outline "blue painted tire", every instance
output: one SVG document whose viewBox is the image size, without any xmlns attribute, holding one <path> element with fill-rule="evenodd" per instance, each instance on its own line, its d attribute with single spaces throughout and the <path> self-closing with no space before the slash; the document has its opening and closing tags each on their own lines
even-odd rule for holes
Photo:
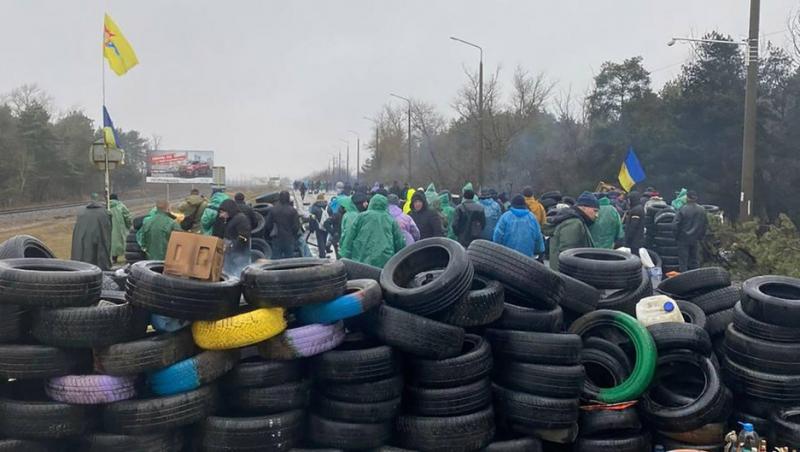
<svg viewBox="0 0 800 452">
<path fill-rule="evenodd" d="M 164 333 L 174 332 L 182 329 L 190 325 L 192 321 L 178 319 L 157 314 L 151 314 L 150 322 L 152 326 L 156 331 Z"/>
<path fill-rule="evenodd" d="M 381 303 L 382 293 L 380 286 L 376 280 L 363 279 L 347 281 L 346 294 L 328 302 L 302 306 L 296 312 L 297 319 L 306 324 L 320 323 L 327 324 L 362 314 Z"/>
<path fill-rule="evenodd" d="M 154 394 L 163 396 L 181 393 L 193 390 L 218 378 L 225 374 L 234 366 L 238 359 L 238 351 L 204 351 L 194 357 L 180 361 L 170 366 L 152 373 L 149 377 L 149 385 Z"/>
</svg>

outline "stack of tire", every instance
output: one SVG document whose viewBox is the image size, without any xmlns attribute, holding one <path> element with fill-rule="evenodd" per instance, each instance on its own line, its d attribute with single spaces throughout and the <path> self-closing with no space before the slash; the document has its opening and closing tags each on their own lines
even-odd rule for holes
<svg viewBox="0 0 800 452">
<path fill-rule="evenodd" d="M 688 449 L 721 450 L 724 445 L 722 439 L 727 430 L 726 423 L 731 413 L 733 399 L 730 391 L 722 384 L 719 366 L 713 352 L 710 338 L 705 329 L 694 323 L 667 322 L 647 326 L 658 350 L 658 361 L 654 379 L 646 393 L 642 396 L 640 404 L 643 415 L 656 434 L 655 443 L 663 445 L 667 450 L 684 448 Z"/>
<path fill-rule="evenodd" d="M 800 438 L 795 412 L 788 407 L 800 405 L 800 321 L 800 306 L 797 302 L 800 297 L 800 280 L 782 276 L 760 276 L 746 280 L 743 284 L 742 300 L 734 308 L 733 323 L 729 325 L 725 334 L 725 356 L 723 362 L 724 373 L 727 382 L 736 395 L 736 405 L 731 421 L 751 422 L 759 432 L 768 431 L 767 427 L 775 427 L 773 434 L 775 445 L 800 446 Z"/>
<path fill-rule="evenodd" d="M 503 312 L 504 290 L 494 279 L 476 277 L 473 265 L 463 247 L 455 241 L 442 238 L 432 238 L 417 242 L 403 249 L 389 260 L 379 276 L 386 304 L 367 314 L 362 326 L 365 332 L 404 354 L 409 372 L 402 411 L 395 424 L 395 443 L 401 447 L 414 450 L 431 450 L 447 443 L 457 450 L 479 450 L 490 444 L 495 434 L 495 422 L 488 376 L 492 362 L 488 346 L 480 337 L 466 334 L 464 328 L 477 328 L 497 320 Z"/>
<path fill-rule="evenodd" d="M 658 201 L 648 201 L 645 205 L 645 246 L 648 248 L 653 249 L 654 239 L 656 235 L 656 231 L 654 227 L 656 215 L 662 212 L 663 210 L 671 208 L 666 202 L 660 200 Z"/>
<path fill-rule="evenodd" d="M 652 245 L 654 249 L 659 255 L 662 261 L 662 271 L 664 274 L 679 270 L 678 247 L 676 239 L 676 228 L 673 220 L 676 214 L 672 207 L 666 207 L 654 216 L 652 228 Z"/>
<path fill-rule="evenodd" d="M 634 317 L 619 311 L 601 309 L 580 317 L 571 325 L 569 332 L 577 335 L 584 345 L 579 359 L 585 373 L 584 383 L 580 395 L 585 404 L 578 432 L 579 436 L 574 450 L 581 452 L 600 450 L 627 452 L 650 450 L 650 433 L 643 428 L 638 415 L 630 406 L 647 390 L 655 372 L 657 353 L 655 344 L 650 334 Z"/>
<path fill-rule="evenodd" d="M 382 345 L 358 332 L 348 334 L 342 346 L 315 357 L 312 361 L 312 372 L 314 376 L 314 391 L 312 411 L 309 420 L 309 441 L 313 446 L 355 450 L 381 447 L 390 440 L 400 407 L 403 384 L 400 353 L 391 347 Z"/>
<path fill-rule="evenodd" d="M 688 301 L 701 309 L 705 315 L 705 328 L 711 338 L 717 358 L 721 360 L 722 345 L 726 329 L 733 320 L 735 308 L 741 297 L 741 290 L 736 286 L 732 285 L 730 275 L 727 270 L 717 267 L 706 267 L 698 269 L 691 270 L 663 280 L 658 287 L 659 291 L 676 299 Z M 682 311 L 689 312 L 691 308 L 686 309 L 680 304 Z"/>
<path fill-rule="evenodd" d="M 142 227 L 144 216 L 138 216 L 133 219 L 133 225 L 126 238 L 125 259 L 127 263 L 133 263 L 144 260 L 147 260 L 147 256 L 141 248 L 137 240 L 137 232 Z"/>
<path fill-rule="evenodd" d="M 502 315 L 486 329 L 484 335 L 493 348 L 495 365 L 492 388 L 495 406 L 502 433 L 510 435 L 533 435 L 561 442 L 570 442 L 578 419 L 579 396 L 583 383 L 583 369 L 579 362 L 581 346 L 579 336 L 561 333 L 563 321 L 560 305 L 564 294 L 564 283 L 560 276 L 535 260 L 492 242 L 476 240 L 469 247 L 468 254 L 478 274 L 501 283 L 505 289 L 506 297 Z"/>
<path fill-rule="evenodd" d="M 564 304 L 570 303 L 570 308 L 582 314 L 593 311 L 593 304 L 598 309 L 607 309 L 620 311 L 633 315 L 637 304 L 641 299 L 651 295 L 653 291 L 649 276 L 642 266 L 639 257 L 622 251 L 590 248 L 577 248 L 563 251 L 559 257 L 559 271 L 567 282 L 571 293 L 569 297 L 565 297 Z"/>
</svg>

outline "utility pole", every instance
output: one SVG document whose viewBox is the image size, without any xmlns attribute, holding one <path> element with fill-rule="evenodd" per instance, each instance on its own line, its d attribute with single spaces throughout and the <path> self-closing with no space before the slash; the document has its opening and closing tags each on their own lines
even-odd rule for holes
<svg viewBox="0 0 800 452">
<path fill-rule="evenodd" d="M 375 119 L 365 116 L 362 118 L 370 121 L 374 123 L 375 127 L 375 153 L 373 161 L 375 172 L 378 173 L 380 172 L 380 166 L 379 143 L 379 122 Z"/>
<path fill-rule="evenodd" d="M 357 138 L 357 150 L 356 163 L 355 182 L 359 182 L 360 160 L 360 136 L 357 132 L 353 130 L 349 130 L 350 133 L 354 134 Z"/>
<path fill-rule="evenodd" d="M 399 96 L 395 94 L 389 94 L 392 96 L 403 100 L 407 102 L 408 106 L 408 110 L 407 114 L 408 118 L 408 181 L 410 185 L 412 178 L 412 150 L 411 139 L 412 135 L 411 122 L 411 100 L 405 97 Z"/>
<path fill-rule="evenodd" d="M 478 128 L 479 138 L 478 161 L 478 178 L 477 183 L 479 188 L 484 180 L 484 150 L 485 145 L 484 134 L 484 118 L 483 112 L 484 108 L 483 91 L 483 50 L 481 46 L 459 38 L 451 36 L 450 39 L 478 49 L 480 53 L 479 70 L 478 103 Z"/>
<path fill-rule="evenodd" d="M 338 171 L 339 179 L 342 180 L 342 163 L 341 150 L 339 150 L 338 159 Z"/>
<path fill-rule="evenodd" d="M 745 221 L 751 218 L 753 208 L 755 159 L 756 130 L 757 116 L 758 60 L 758 39 L 760 16 L 760 0 L 750 0 L 749 33 L 746 52 L 748 60 L 746 80 L 742 162 L 741 185 L 739 212 L 739 221 Z"/>
</svg>

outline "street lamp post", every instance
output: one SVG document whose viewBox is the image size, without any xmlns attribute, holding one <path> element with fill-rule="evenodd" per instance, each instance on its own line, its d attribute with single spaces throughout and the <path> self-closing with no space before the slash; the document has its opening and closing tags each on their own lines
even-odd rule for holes
<svg viewBox="0 0 800 452">
<path fill-rule="evenodd" d="M 351 173 L 350 174 L 349 160 L 350 156 L 349 151 L 349 141 L 344 139 L 339 140 L 345 143 L 346 143 L 346 176 L 345 176 L 348 182 L 349 182 Z"/>
<path fill-rule="evenodd" d="M 357 184 L 359 182 L 360 160 L 360 136 L 357 132 L 353 130 L 349 130 L 349 132 L 354 134 L 357 138 L 357 148 L 356 165 L 356 169 L 355 178 Z"/>
<path fill-rule="evenodd" d="M 743 136 L 742 164 L 739 203 L 739 221 L 745 221 L 750 219 L 753 210 L 756 136 L 757 112 L 758 64 L 758 39 L 760 15 L 760 0 L 750 0 L 749 32 L 747 40 L 742 42 L 686 38 L 673 38 L 666 44 L 671 47 L 678 41 L 715 43 L 745 46 L 747 67 L 745 93 L 744 123 Z"/>
<path fill-rule="evenodd" d="M 380 171 L 380 167 L 379 144 L 379 122 L 375 119 L 365 116 L 362 118 L 370 121 L 374 123 L 375 127 L 375 155 L 373 160 L 375 164 L 376 173 Z"/>
<path fill-rule="evenodd" d="M 410 99 L 391 93 L 390 92 L 390 96 L 398 98 L 407 102 L 408 106 L 408 114 L 407 112 L 408 120 L 408 182 L 411 183 L 412 175 L 412 165 L 411 136 L 412 132 L 411 127 L 411 106 L 412 104 Z"/>
<path fill-rule="evenodd" d="M 480 53 L 479 72 L 478 101 L 478 114 L 479 136 L 478 169 L 478 186 L 480 187 L 483 182 L 484 174 L 484 143 L 483 98 L 483 48 L 475 44 L 456 37 L 451 36 L 450 39 L 478 49 Z"/>
</svg>

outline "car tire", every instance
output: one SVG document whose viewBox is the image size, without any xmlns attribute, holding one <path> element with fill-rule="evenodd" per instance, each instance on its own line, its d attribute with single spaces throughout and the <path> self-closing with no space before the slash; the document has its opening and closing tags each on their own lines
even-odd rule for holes
<svg viewBox="0 0 800 452">
<path fill-rule="evenodd" d="M 158 396 L 166 396 L 194 390 L 203 385 L 214 381 L 233 368 L 238 359 L 238 351 L 229 351 L 204 351 L 193 357 L 176 363 L 152 373 L 148 377 L 149 388 Z"/>
<path fill-rule="evenodd" d="M 738 287 L 732 286 L 727 286 L 692 298 L 691 302 L 698 306 L 707 314 L 711 314 L 732 308 L 741 300 L 742 292 Z"/>
<path fill-rule="evenodd" d="M 578 439 L 573 450 L 576 452 L 635 452 L 648 451 L 652 449 L 650 436 L 649 432 L 644 432 L 623 436 L 615 435 L 615 437 L 597 438 L 582 437 Z"/>
<path fill-rule="evenodd" d="M 396 422 L 397 441 L 400 446 L 414 450 L 440 450 L 445 444 L 447 450 L 478 450 L 488 446 L 495 434 L 495 423 L 493 410 L 491 406 L 477 412 L 459 416 L 443 417 L 437 417 L 406 415 L 399 416 Z"/>
<path fill-rule="evenodd" d="M 207 350 L 219 350 L 234 349 L 244 347 L 268 340 L 284 331 L 287 326 L 283 308 L 260 308 L 215 321 L 193 321 L 191 328 L 193 339 L 198 346 Z"/>
<path fill-rule="evenodd" d="M 54 307 L 88 306 L 94 304 L 99 300 L 102 289 L 102 271 L 96 266 L 88 263 L 47 258 L 17 258 L 0 260 L 0 297 L 4 304 L 13 304 L 35 308 Z"/>
<path fill-rule="evenodd" d="M 313 408 L 314 412 L 323 417 L 329 419 L 343 422 L 358 423 L 378 423 L 391 422 L 397 415 L 399 411 L 401 403 L 400 397 L 384 401 L 370 402 L 347 402 L 330 399 L 322 395 L 316 394 L 314 399 Z"/>
<path fill-rule="evenodd" d="M 223 389 L 233 388 L 262 387 L 274 386 L 292 381 L 300 380 L 305 375 L 305 366 L 302 360 L 280 361 L 265 360 L 258 356 L 252 356 L 241 360 L 219 381 Z"/>
<path fill-rule="evenodd" d="M 333 349 L 342 343 L 345 337 L 345 329 L 342 321 L 330 324 L 312 324 L 289 329 L 278 335 L 258 344 L 259 354 L 266 359 L 285 360 L 290 360 L 315 356 Z"/>
<path fill-rule="evenodd" d="M 602 406 L 598 409 L 582 410 L 580 414 L 579 430 L 582 437 L 590 437 L 621 433 L 635 433 L 641 431 L 642 427 L 642 423 L 640 417 L 636 408 L 632 406 L 618 409 L 602 409 Z"/>
<path fill-rule="evenodd" d="M 198 434 L 201 448 L 204 452 L 243 451 L 288 451 L 300 443 L 303 434 L 305 415 L 300 409 L 272 415 L 252 417 L 232 417 L 210 416 L 200 423 Z"/>
<path fill-rule="evenodd" d="M 464 415 L 479 411 L 486 407 L 491 405 L 492 401 L 491 381 L 486 378 L 465 385 L 442 388 L 427 388 L 415 386 L 406 386 L 405 392 L 403 396 L 403 402 L 409 413 L 420 416 L 450 417 Z"/>
<path fill-rule="evenodd" d="M 751 369 L 757 369 L 764 372 L 780 374 L 800 374 L 800 350 L 795 343 L 785 343 L 773 342 L 747 336 L 736 329 L 734 325 L 729 325 L 725 333 L 725 356 L 731 360 Z"/>
<path fill-rule="evenodd" d="M 442 311 L 468 295 L 472 281 L 474 269 L 462 246 L 457 242 L 444 238 L 429 238 L 417 242 L 404 248 L 388 261 L 381 272 L 380 284 L 383 289 L 385 300 L 389 305 L 417 315 L 426 316 Z M 416 285 L 412 284 L 417 274 L 436 269 L 443 269 L 440 274 L 428 284 Z"/>
<path fill-rule="evenodd" d="M 102 410 L 103 427 L 106 432 L 130 435 L 142 435 L 166 432 L 199 422 L 213 413 L 217 407 L 218 393 L 215 385 L 206 385 L 192 391 L 169 396 L 144 399 L 127 400 L 105 405 Z"/>
<path fill-rule="evenodd" d="M 562 331 L 563 327 L 563 311 L 560 306 L 547 310 L 543 310 L 515 305 L 510 303 L 505 303 L 503 311 L 499 319 L 490 325 L 491 328 L 506 330 L 512 330 L 551 333 L 557 333 Z"/>
<path fill-rule="evenodd" d="M 505 388 L 493 383 L 493 391 L 495 407 L 499 418 L 507 422 L 511 427 L 518 426 L 522 428 L 521 434 L 536 429 L 560 429 L 569 427 L 578 421 L 579 407 L 580 402 L 578 398 L 568 399 L 539 396 Z"/>
<path fill-rule="evenodd" d="M 242 270 L 241 279 L 245 299 L 249 305 L 257 307 L 282 307 L 291 308 L 334 300 L 345 292 L 347 278 L 344 265 L 340 262 L 327 259 L 307 258 L 292 258 L 251 265 Z"/>
<path fill-rule="evenodd" d="M 96 370 L 104 374 L 121 376 L 132 375 L 149 372 L 164 368 L 182 360 L 186 359 L 195 354 L 196 349 L 190 330 L 184 329 L 173 333 L 155 334 L 148 334 L 145 338 L 129 342 L 116 344 L 103 348 L 94 350 L 94 361 Z"/>
<path fill-rule="evenodd" d="M 564 295 L 561 301 L 560 305 L 565 308 L 577 313 L 582 314 L 590 312 L 595 310 L 600 302 L 601 296 L 601 292 L 592 286 L 581 281 L 566 274 L 560 274 L 561 277 L 564 282 Z"/>
<path fill-rule="evenodd" d="M 401 396 L 404 388 L 403 379 L 399 374 L 385 379 L 363 383 L 324 383 L 319 385 L 316 389 L 318 393 L 330 399 L 353 403 L 372 403 L 395 399 Z"/>
<path fill-rule="evenodd" d="M 347 282 L 345 294 L 331 301 L 299 307 L 295 312 L 297 319 L 305 324 L 320 323 L 333 323 L 340 320 L 357 316 L 381 304 L 382 300 L 382 291 L 378 281 L 367 279 L 351 280 Z"/>
<path fill-rule="evenodd" d="M 616 290 L 600 299 L 597 308 L 613 310 L 624 312 L 631 315 L 635 315 L 636 304 L 643 298 L 653 295 L 653 290 L 651 281 L 645 270 L 641 270 L 642 275 L 638 285 L 632 289 L 626 289 Z"/>
<path fill-rule="evenodd" d="M 236 412 L 251 415 L 260 415 L 273 414 L 293 410 L 306 408 L 310 402 L 311 381 L 306 379 L 302 380 L 289 382 L 278 385 L 265 387 L 253 387 L 229 389 L 224 390 L 224 398 L 227 406 Z"/>
<path fill-rule="evenodd" d="M 725 287 L 730 286 L 731 282 L 729 272 L 719 267 L 706 267 L 688 271 L 662 281 L 658 288 L 660 291 L 680 297 L 695 297 Z"/>
<path fill-rule="evenodd" d="M 402 351 L 419 357 L 435 359 L 444 359 L 458 355 L 462 349 L 465 332 L 462 328 L 435 321 L 385 305 L 382 305 L 365 313 L 363 327 L 366 332 L 376 337 L 383 342 Z"/>
<path fill-rule="evenodd" d="M 776 325 L 787 327 L 796 327 L 800 321 L 800 303 L 796 300 L 800 299 L 800 279 L 781 276 L 760 276 L 746 280 L 743 285 L 742 307 L 747 314 L 761 321 Z"/>
<path fill-rule="evenodd" d="M 92 405 L 105 404 L 132 398 L 136 395 L 135 377 L 116 377 L 105 375 L 70 375 L 61 377 L 55 377 L 48 380 L 44 389 L 50 399 L 66 403 L 84 405 Z"/>
<path fill-rule="evenodd" d="M 709 356 L 712 352 L 712 346 L 710 337 L 706 330 L 696 325 L 689 323 L 666 322 L 649 325 L 647 329 L 650 333 L 655 343 L 659 356 L 675 350 L 685 349 L 694 351 L 704 356 Z"/>
<path fill-rule="evenodd" d="M 174 430 L 163 433 L 147 435 L 122 435 L 99 432 L 95 432 L 87 435 L 82 436 L 79 440 L 79 450 L 86 452 L 127 452 L 131 451 L 144 452 L 179 452 L 183 449 L 184 443 L 184 436 L 180 430 Z"/>
<path fill-rule="evenodd" d="M 27 333 L 30 327 L 30 312 L 25 308 L 21 306 L 13 305 L 0 304 L 0 344 L 20 342 Z"/>
<path fill-rule="evenodd" d="M 441 360 L 434 360 L 414 358 L 410 358 L 407 368 L 409 379 L 409 384 L 416 386 L 428 388 L 443 388 L 464 385 L 481 379 L 489 375 L 492 369 L 493 360 L 490 345 L 486 340 L 477 335 L 467 334 L 464 338 L 464 347 L 459 355 Z"/>
<path fill-rule="evenodd" d="M 600 289 L 632 289 L 637 287 L 641 284 L 642 272 L 641 262 L 638 256 L 615 250 L 591 248 L 575 248 L 563 251 L 559 256 L 559 271 L 594 287 Z"/>
<path fill-rule="evenodd" d="M 322 354 L 312 359 L 312 374 L 318 379 L 328 383 L 364 383 L 382 380 L 393 376 L 400 372 L 400 354 L 389 346 L 379 345 L 379 346 L 356 349 L 333 350 Z"/>
<path fill-rule="evenodd" d="M 535 364 L 573 365 L 579 362 L 582 345 L 580 337 L 574 334 L 544 333 L 491 329 L 485 330 L 485 336 L 491 345 L 493 353 L 496 359 L 525 362 Z"/>
<path fill-rule="evenodd" d="M 9 383 L 5 388 L 12 397 L 6 396 L 0 397 L 0 435 L 17 439 L 44 440 L 57 440 L 80 435 L 89 431 L 94 423 L 94 419 L 92 409 L 84 405 L 69 404 L 57 401 L 17 399 L 17 395 L 27 397 L 37 390 L 18 383 Z"/>
<path fill-rule="evenodd" d="M 73 374 L 85 373 L 91 369 L 92 358 L 90 350 L 82 349 L 62 349 L 50 346 L 40 345 L 6 344 L 0 346 L 0 378 L 22 380 L 38 379 L 56 377 Z"/>
<path fill-rule="evenodd" d="M 707 324 L 707 316 L 703 310 L 698 306 L 691 302 L 680 300 L 674 300 L 680 310 L 685 323 L 690 323 L 706 330 Z"/>
<path fill-rule="evenodd" d="M 490 324 L 502 316 L 504 310 L 504 302 L 505 298 L 503 286 L 497 281 L 489 280 L 477 275 L 472 278 L 472 284 L 467 295 L 442 311 L 434 315 L 435 319 L 448 324 L 463 327 L 472 327 Z"/>
<path fill-rule="evenodd" d="M 508 389 L 522 391 L 531 394 L 557 398 L 575 398 L 580 396 L 584 385 L 584 367 L 579 364 L 568 366 L 522 363 L 524 362 L 506 361 L 501 364 L 495 373 L 495 381 Z"/>
<path fill-rule="evenodd" d="M 369 280 L 379 281 L 382 269 L 368 264 L 364 264 L 347 258 L 342 258 L 340 261 L 344 264 L 348 280 L 370 279 Z"/>
<path fill-rule="evenodd" d="M 4 259 L 23 258 L 55 258 L 54 254 L 41 240 L 29 235 L 17 235 L 8 239 L 0 244 L 0 260 Z"/>
<path fill-rule="evenodd" d="M 796 343 L 800 342 L 800 328 L 775 325 L 759 320 L 751 316 L 744 311 L 741 302 L 734 305 L 733 324 L 737 330 L 751 337 L 769 341 L 787 343 Z"/>
<path fill-rule="evenodd" d="M 312 414 L 309 418 L 307 437 L 312 444 L 325 448 L 351 450 L 359 450 L 377 448 L 387 442 L 392 436 L 392 423 L 363 423 L 357 424 L 331 420 Z"/>
</svg>

